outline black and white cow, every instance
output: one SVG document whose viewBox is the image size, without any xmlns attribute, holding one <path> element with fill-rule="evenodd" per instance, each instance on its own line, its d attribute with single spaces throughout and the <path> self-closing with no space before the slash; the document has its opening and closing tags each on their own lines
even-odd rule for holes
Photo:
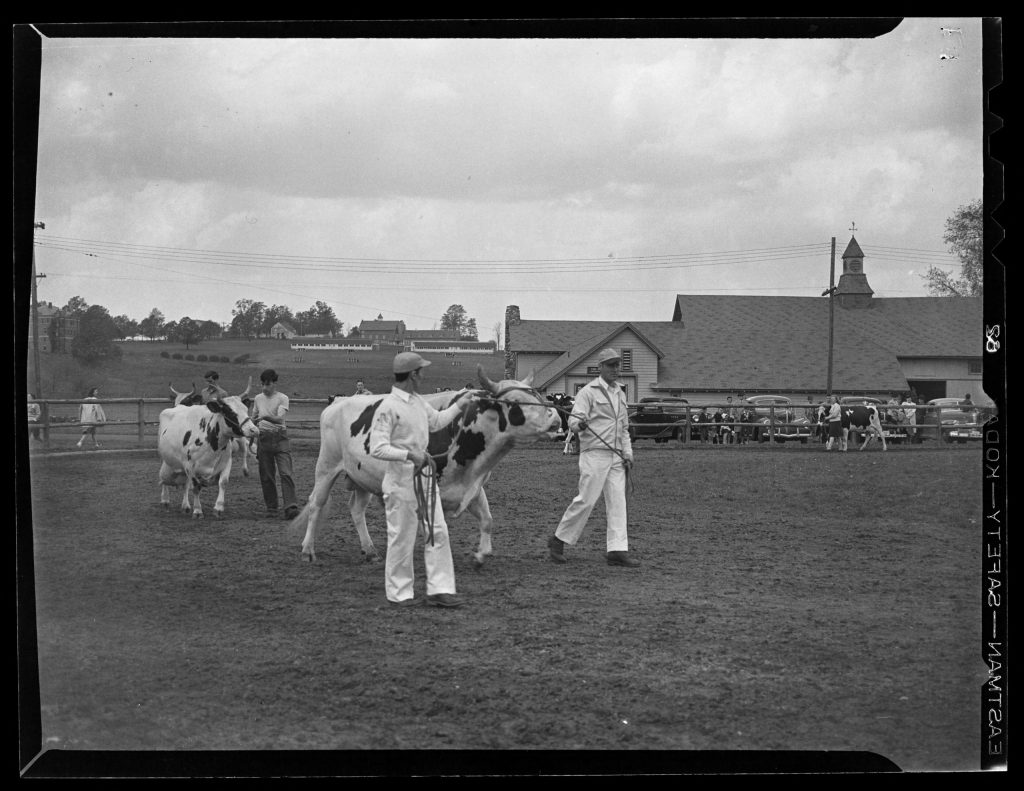
<svg viewBox="0 0 1024 791">
<path fill-rule="evenodd" d="M 478 376 L 483 388 L 477 401 L 443 430 L 430 434 L 428 452 L 435 460 L 439 478 L 439 496 L 447 519 L 452 519 L 467 511 L 479 521 L 480 539 L 474 559 L 478 567 L 492 551 L 491 530 L 493 522 L 484 486 L 495 466 L 514 446 L 556 436 L 561 423 L 558 413 L 532 387 L 532 374 L 522 381 L 508 380 L 492 382 L 478 365 Z M 369 435 L 374 416 L 385 394 L 338 397 L 320 414 L 321 447 L 315 471 L 315 485 L 306 505 L 291 526 L 306 528 L 301 550 L 304 561 L 316 561 L 315 539 L 333 484 L 341 478 L 343 488 L 350 490 L 349 509 L 359 536 L 363 557 L 371 562 L 381 560 L 367 531 L 365 512 L 372 495 L 382 496 L 382 485 L 387 463 L 369 454 Z M 464 393 L 466 389 L 423 395 L 436 409 L 444 409 Z"/>
<path fill-rule="evenodd" d="M 187 406 L 181 405 L 161 411 L 159 422 L 158 450 L 162 463 L 160 471 L 161 503 L 168 508 L 170 502 L 169 487 L 184 486 L 184 494 L 180 509 L 187 513 L 191 511 L 193 518 L 202 518 L 204 514 L 200 500 L 200 491 L 205 486 L 216 484 L 220 490 L 213 510 L 218 517 L 224 512 L 225 487 L 230 475 L 234 438 L 252 438 L 258 431 L 240 397 L 230 396 L 223 399 L 213 400 L 204 405 Z M 194 503 L 190 503 L 190 495 L 194 495 Z"/>
<path fill-rule="evenodd" d="M 885 435 L 881 425 L 878 406 L 874 405 L 852 404 L 843 404 L 840 408 L 841 419 L 840 421 L 843 433 L 843 449 L 845 450 L 851 432 L 866 435 L 859 449 L 862 451 L 876 434 L 881 441 L 883 451 L 887 450 Z M 827 406 L 823 405 L 819 409 L 819 423 L 823 420 L 827 410 Z"/>
<path fill-rule="evenodd" d="M 233 441 L 235 446 L 241 453 L 242 472 L 244 477 L 249 477 L 249 455 L 255 457 L 258 440 L 258 433 L 251 437 L 236 437 Z M 173 401 L 175 406 L 191 406 L 204 404 L 204 400 L 202 392 L 197 391 L 195 383 L 192 383 L 192 392 L 179 392 L 174 389 L 172 383 L 168 383 L 171 392 Z M 251 376 L 250 379 L 250 386 L 239 396 L 247 410 L 251 411 L 253 400 L 248 394 L 251 388 Z"/>
</svg>

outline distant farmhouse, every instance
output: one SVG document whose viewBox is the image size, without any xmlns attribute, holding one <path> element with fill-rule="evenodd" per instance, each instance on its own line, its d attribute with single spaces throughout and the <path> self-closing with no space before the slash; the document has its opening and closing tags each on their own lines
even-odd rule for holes
<svg viewBox="0 0 1024 791">
<path fill-rule="evenodd" d="M 829 299 L 820 297 L 676 295 L 671 321 L 580 321 L 523 319 L 515 305 L 506 309 L 506 376 L 521 379 L 534 370 L 534 385 L 545 392 L 574 394 L 597 374 L 597 353 L 609 346 L 622 353 L 620 380 L 630 402 L 653 396 L 681 396 L 693 403 L 720 403 L 725 397 L 766 393 L 785 395 L 798 402 L 824 395 L 828 377 Z M 853 237 L 842 257 L 843 269 L 835 295 L 832 391 L 839 395 L 887 395 L 913 392 L 924 399 L 971 396 L 981 406 L 993 403 L 982 391 L 983 302 L 981 297 L 875 298 L 864 271 L 864 254 Z"/>
<path fill-rule="evenodd" d="M 297 330 L 289 322 L 281 320 L 275 323 L 270 329 L 270 337 L 277 339 L 293 339 L 298 335 Z"/>
</svg>

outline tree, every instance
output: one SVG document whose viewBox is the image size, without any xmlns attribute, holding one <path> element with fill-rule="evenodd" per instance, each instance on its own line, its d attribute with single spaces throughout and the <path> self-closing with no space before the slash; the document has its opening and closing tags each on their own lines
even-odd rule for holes
<svg viewBox="0 0 1024 791">
<path fill-rule="evenodd" d="M 318 334 L 334 336 L 341 332 L 342 324 L 337 318 L 332 308 L 322 301 L 317 301 L 311 309 L 314 314 L 314 325 Z"/>
<path fill-rule="evenodd" d="M 79 333 L 71 342 L 71 354 L 84 363 L 91 364 L 106 360 L 118 360 L 122 353 L 120 347 L 114 344 L 113 340 L 119 337 L 119 331 L 107 309 L 97 304 L 85 310 L 79 318 Z"/>
<path fill-rule="evenodd" d="M 492 337 L 493 337 L 496 349 L 501 349 L 501 342 L 503 327 L 502 322 L 496 322 L 492 327 Z"/>
<path fill-rule="evenodd" d="M 185 316 L 176 323 L 173 340 L 186 344 L 186 350 L 192 345 L 198 344 L 202 339 L 202 332 L 201 325 L 196 321 L 187 316 Z"/>
<path fill-rule="evenodd" d="M 81 296 L 73 296 L 63 308 L 65 315 L 72 317 L 81 318 L 89 307 L 88 303 Z"/>
<path fill-rule="evenodd" d="M 461 336 L 462 329 L 467 324 L 467 314 L 465 309 L 462 305 L 452 304 L 441 318 L 440 324 L 442 330 L 454 330 Z"/>
<path fill-rule="evenodd" d="M 361 332 L 358 326 L 354 325 L 350 327 L 348 335 L 349 338 L 361 338 Z"/>
<path fill-rule="evenodd" d="M 154 340 L 164 334 L 164 327 L 165 317 L 159 309 L 154 307 L 150 312 L 148 316 L 139 323 L 139 331 L 151 340 Z"/>
<path fill-rule="evenodd" d="M 978 199 L 968 204 L 960 206 L 954 214 L 946 220 L 943 239 L 950 251 L 960 259 L 962 265 L 960 278 L 954 278 L 952 273 L 937 267 L 931 267 L 922 277 L 927 281 L 929 291 L 936 296 L 981 296 L 983 292 L 983 235 L 984 217 L 982 200 Z"/>
<path fill-rule="evenodd" d="M 222 334 L 222 327 L 220 323 L 212 320 L 206 320 L 200 323 L 200 329 L 202 340 L 207 340 L 218 337 Z"/>
<path fill-rule="evenodd" d="M 125 315 L 124 313 L 113 318 L 113 321 L 119 332 L 118 338 L 122 339 L 139 334 L 139 323 Z"/>
<path fill-rule="evenodd" d="M 461 339 L 476 341 L 478 340 L 478 332 L 475 318 L 469 318 L 461 331 L 460 335 Z"/>
<path fill-rule="evenodd" d="M 234 318 L 232 322 L 232 329 L 234 333 L 249 340 L 259 336 L 266 307 L 264 303 L 246 299 L 241 299 L 236 302 L 235 308 L 231 311 Z"/>
</svg>

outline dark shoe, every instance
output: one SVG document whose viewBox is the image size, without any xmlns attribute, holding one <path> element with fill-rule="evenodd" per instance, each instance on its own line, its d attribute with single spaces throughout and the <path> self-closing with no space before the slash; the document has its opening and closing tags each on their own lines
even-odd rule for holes
<svg viewBox="0 0 1024 791">
<path fill-rule="evenodd" d="M 417 606 L 422 605 L 422 600 L 414 598 L 404 599 L 405 600 L 395 601 L 388 600 L 389 606 L 394 607 L 403 607 L 401 608 Z"/>
<path fill-rule="evenodd" d="M 454 594 L 443 593 L 439 594 L 427 595 L 426 600 L 426 605 L 449 608 L 453 608 L 463 606 L 464 602 Z"/>
<path fill-rule="evenodd" d="M 554 535 L 548 540 L 549 556 L 552 561 L 556 563 L 563 564 L 567 561 L 563 553 L 565 543 Z"/>
<path fill-rule="evenodd" d="M 640 561 L 629 556 L 628 552 L 624 551 L 613 551 L 606 554 L 607 563 L 611 566 L 636 567 L 640 565 Z"/>
<path fill-rule="evenodd" d="M 293 506 L 286 509 L 284 513 L 284 518 L 290 520 L 295 518 L 299 515 L 300 511 L 297 507 Z"/>
</svg>

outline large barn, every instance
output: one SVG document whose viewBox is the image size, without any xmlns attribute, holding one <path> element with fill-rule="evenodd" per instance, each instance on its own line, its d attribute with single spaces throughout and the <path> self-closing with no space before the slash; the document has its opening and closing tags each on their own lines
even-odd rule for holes
<svg viewBox="0 0 1024 791">
<path fill-rule="evenodd" d="M 652 396 L 681 396 L 693 403 L 719 403 L 727 396 L 773 393 L 802 401 L 824 395 L 828 379 L 830 301 L 827 297 L 715 296 L 677 294 L 671 321 L 581 321 L 524 319 L 515 305 L 506 309 L 506 374 L 519 379 L 534 370 L 534 385 L 547 392 L 573 394 L 597 374 L 596 354 L 607 346 L 622 352 L 621 377 L 629 401 Z M 983 306 L 981 297 L 875 298 L 864 271 L 864 254 L 853 237 L 842 257 L 843 269 L 833 301 L 833 359 L 832 392 L 841 395 L 872 395 L 882 397 L 911 392 L 923 398 L 962 397 L 969 392 L 980 406 L 993 403 L 982 391 Z"/>
</svg>

